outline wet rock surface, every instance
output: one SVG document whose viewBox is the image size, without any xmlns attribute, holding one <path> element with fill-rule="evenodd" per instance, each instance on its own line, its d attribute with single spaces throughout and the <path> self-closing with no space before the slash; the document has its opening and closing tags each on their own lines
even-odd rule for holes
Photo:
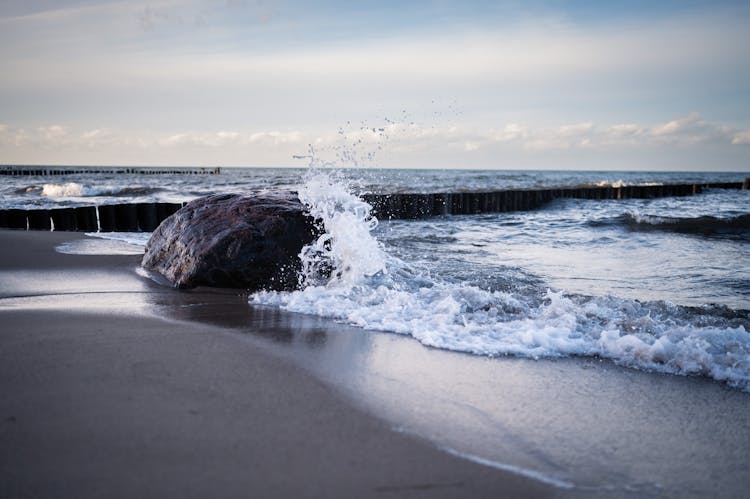
<svg viewBox="0 0 750 499">
<path fill-rule="evenodd" d="M 201 285 L 250 289 L 289 290 L 298 287 L 299 254 L 303 246 L 311 242 L 320 232 L 293 191 L 253 196 L 233 194 L 214 195 L 194 200 L 161 223 L 148 242 L 142 264 L 145 269 L 157 272 L 178 288 L 189 288 Z"/>
</svg>

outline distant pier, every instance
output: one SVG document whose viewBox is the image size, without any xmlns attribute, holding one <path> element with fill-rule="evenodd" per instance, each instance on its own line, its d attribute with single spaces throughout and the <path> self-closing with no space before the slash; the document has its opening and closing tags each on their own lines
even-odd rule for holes
<svg viewBox="0 0 750 499">
<path fill-rule="evenodd" d="M 436 216 L 476 214 L 534 210 L 553 200 L 567 198 L 601 200 L 642 199 L 695 195 L 708 188 L 731 189 L 750 189 L 750 178 L 743 182 L 696 184 L 679 184 L 606 187 L 591 187 L 546 189 L 507 190 L 488 192 L 438 193 L 430 194 L 366 194 L 361 197 L 373 206 L 373 214 L 381 219 L 415 219 Z M 100 232 L 151 232 L 166 218 L 182 207 L 180 203 L 131 203 L 124 204 L 33 210 L 10 209 L 0 211 L 0 228 L 31 230 L 42 230 Z"/>
<path fill-rule="evenodd" d="M 50 176 L 84 174 L 129 174 L 152 175 L 194 175 L 221 174 L 221 167 L 175 167 L 171 168 L 157 167 L 58 167 L 36 166 L 0 166 L 0 175 L 11 176 Z"/>
</svg>

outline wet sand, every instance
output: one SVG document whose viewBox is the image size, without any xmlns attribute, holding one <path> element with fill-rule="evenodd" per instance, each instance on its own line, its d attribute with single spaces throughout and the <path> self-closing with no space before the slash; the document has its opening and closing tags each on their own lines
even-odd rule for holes
<svg viewBox="0 0 750 499">
<path fill-rule="evenodd" d="M 314 317 L 247 305 L 247 297 L 235 291 L 200 289 L 184 293 L 160 286 L 136 272 L 140 257 L 64 255 L 53 252 L 56 244 L 85 237 L 77 234 L 0 231 L 0 388 L 6 396 L 0 399 L 0 480 L 13 497 L 121 496 L 400 497 L 744 497 L 750 485 L 750 395 L 709 380 L 647 373 L 588 358 L 541 360 L 510 358 L 491 359 L 427 348 L 407 337 L 352 328 Z"/>
<path fill-rule="evenodd" d="M 393 430 L 388 422 L 370 414 L 290 360 L 272 353 L 274 342 L 237 333 L 222 326 L 153 317 L 171 308 L 189 307 L 191 301 L 236 300 L 236 294 L 181 293 L 159 287 L 134 273 L 139 257 L 62 255 L 53 251 L 56 244 L 83 236 L 78 234 L 0 231 L 0 497 L 350 497 L 547 497 L 556 490 L 529 479 L 463 460 L 440 450 L 428 441 Z"/>
</svg>

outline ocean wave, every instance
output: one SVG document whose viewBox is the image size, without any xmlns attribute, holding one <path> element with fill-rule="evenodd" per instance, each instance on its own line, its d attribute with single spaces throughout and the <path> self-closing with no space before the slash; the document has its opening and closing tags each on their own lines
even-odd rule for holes
<svg viewBox="0 0 750 499">
<path fill-rule="evenodd" d="M 14 191 L 15 194 L 26 194 L 38 192 L 42 191 L 43 187 L 42 186 L 34 185 L 30 185 L 32 186 L 28 186 L 16 189 Z"/>
<path fill-rule="evenodd" d="M 435 282 L 431 285 L 410 289 L 390 283 L 382 276 L 355 286 L 318 286 L 288 293 L 258 292 L 250 299 L 254 303 L 278 306 L 287 310 L 327 317 L 370 330 L 387 331 L 411 336 L 427 346 L 493 357 L 507 355 L 530 357 L 535 359 L 576 355 L 606 358 L 625 366 L 673 374 L 706 376 L 750 392 L 750 338 L 747 314 L 729 320 L 709 314 L 696 318 L 693 314 L 678 307 L 661 315 L 658 309 L 670 309 L 669 304 L 662 302 L 648 303 L 614 298 L 574 297 L 561 292 L 548 291 L 539 304 L 513 293 L 484 290 L 473 286 Z"/>
<path fill-rule="evenodd" d="M 100 196 L 119 197 L 130 197 L 145 196 L 165 190 L 159 187 L 134 186 L 122 187 L 105 186 L 93 187 L 87 186 L 74 182 L 56 183 L 44 184 L 40 189 L 33 186 L 29 187 L 25 192 L 34 192 L 41 190 L 41 196 L 61 198 L 68 197 L 96 197 Z"/>
<path fill-rule="evenodd" d="M 731 217 L 704 216 L 683 218 L 675 217 L 667 217 L 637 213 L 638 212 L 627 212 L 621 216 L 620 220 L 632 229 L 643 230 L 658 230 L 684 233 L 705 234 L 716 234 L 739 231 L 750 231 L 750 214 L 744 214 Z"/>
<path fill-rule="evenodd" d="M 573 295 L 540 287 L 531 293 L 526 285 L 519 288 L 486 289 L 480 285 L 437 277 L 427 269 L 416 269 L 388 252 L 371 234 L 376 222 L 369 214 L 369 206 L 328 181 L 319 180 L 308 185 L 301 198 L 323 222 L 327 233 L 301 253 L 306 274 L 301 281 L 303 289 L 291 292 L 261 291 L 250 296 L 250 303 L 278 307 L 291 311 L 327 317 L 366 329 L 409 335 L 427 346 L 486 356 L 514 355 L 535 358 L 570 356 L 592 356 L 606 358 L 624 366 L 672 374 L 706 376 L 750 392 L 750 312 L 717 307 L 683 307 L 661 301 L 647 302 L 610 297 L 594 297 Z"/>
<path fill-rule="evenodd" d="M 605 180 L 593 183 L 584 184 L 579 187 L 606 187 L 619 188 L 633 186 L 659 186 L 665 184 L 658 182 L 627 182 L 621 179 L 614 181 Z"/>
</svg>

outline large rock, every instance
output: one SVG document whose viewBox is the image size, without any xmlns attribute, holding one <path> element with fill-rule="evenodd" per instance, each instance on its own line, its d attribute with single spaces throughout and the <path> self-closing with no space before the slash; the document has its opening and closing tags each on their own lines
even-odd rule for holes
<svg viewBox="0 0 750 499">
<path fill-rule="evenodd" d="M 161 223 L 148 242 L 142 264 L 144 268 L 158 272 L 177 287 L 188 288 L 200 285 L 245 288 L 251 290 L 267 289 L 286 290 L 295 288 L 298 284 L 297 275 L 300 267 L 299 254 L 302 248 L 318 235 L 318 229 L 294 193 L 284 192 L 251 197 L 231 194 L 209 196 L 192 201 Z"/>
</svg>

